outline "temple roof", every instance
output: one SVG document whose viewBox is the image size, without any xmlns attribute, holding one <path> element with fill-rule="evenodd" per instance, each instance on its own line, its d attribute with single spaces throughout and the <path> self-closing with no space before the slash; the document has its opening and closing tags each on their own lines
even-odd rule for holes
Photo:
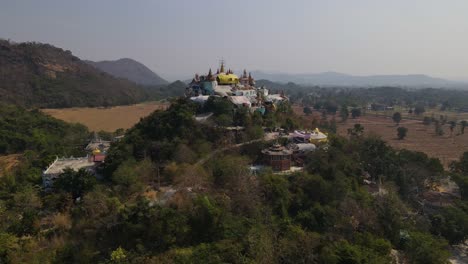
<svg viewBox="0 0 468 264">
<path fill-rule="evenodd" d="M 268 155 L 291 155 L 292 153 L 292 151 L 283 146 L 282 146 L 278 144 L 274 144 L 274 145 L 266 149 L 262 150 L 262 153 Z"/>
</svg>

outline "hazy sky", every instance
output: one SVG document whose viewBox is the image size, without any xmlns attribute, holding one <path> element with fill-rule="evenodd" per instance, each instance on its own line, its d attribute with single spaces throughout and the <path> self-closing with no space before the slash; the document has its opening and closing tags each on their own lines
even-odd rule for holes
<svg viewBox="0 0 468 264">
<path fill-rule="evenodd" d="M 17 41 L 34 41 L 45 42 L 70 50 L 80 58 L 94 60 L 116 59 L 126 57 L 136 59 L 169 80 L 191 76 L 194 72 L 205 73 L 209 67 L 216 68 L 223 57 L 230 67 L 237 70 L 244 69 L 296 73 L 334 71 L 358 75 L 381 74 L 405 74 L 422 73 L 444 78 L 468 79 L 468 0 L 462 0 L 250 0 L 131 0 L 0 0 L 0 37 Z"/>
</svg>

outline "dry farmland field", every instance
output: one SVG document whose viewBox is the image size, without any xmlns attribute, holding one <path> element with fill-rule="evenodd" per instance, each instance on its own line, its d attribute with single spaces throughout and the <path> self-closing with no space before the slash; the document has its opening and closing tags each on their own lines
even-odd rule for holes
<svg viewBox="0 0 468 264">
<path fill-rule="evenodd" d="M 400 140 L 397 139 L 396 125 L 390 117 L 378 116 L 368 114 L 355 119 L 349 118 L 345 123 L 341 122 L 341 118 L 337 116 L 337 133 L 343 136 L 347 136 L 347 129 L 352 127 L 357 123 L 363 125 L 365 133 L 370 134 L 378 135 L 390 145 L 395 148 L 400 149 L 406 149 L 423 152 L 432 157 L 439 158 L 446 168 L 452 161 L 459 159 L 463 152 L 468 151 L 468 127 L 465 134 L 460 134 L 458 125 L 454 130 L 453 135 L 451 135 L 448 123 L 443 128 L 445 132 L 443 136 L 436 136 L 435 132 L 434 125 L 424 125 L 420 120 L 411 120 L 405 119 L 401 121 L 400 126 L 408 128 L 407 138 Z M 312 120 L 316 115 L 306 116 L 302 113 L 302 108 L 294 107 L 295 112 L 303 116 L 308 120 Z"/>
<path fill-rule="evenodd" d="M 80 123 L 85 125 L 92 131 L 100 131 L 100 130 L 112 132 L 119 128 L 128 129 L 138 122 L 141 118 L 147 116 L 156 110 L 168 108 L 168 103 L 156 102 L 144 102 L 146 103 L 124 106 L 118 106 L 105 108 L 101 107 L 97 108 L 75 108 L 53 109 L 43 109 L 42 111 L 58 119 L 73 123 Z"/>
</svg>

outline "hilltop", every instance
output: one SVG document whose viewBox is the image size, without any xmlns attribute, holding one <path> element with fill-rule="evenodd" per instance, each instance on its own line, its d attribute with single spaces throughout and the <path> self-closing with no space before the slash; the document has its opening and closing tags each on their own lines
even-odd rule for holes
<svg viewBox="0 0 468 264">
<path fill-rule="evenodd" d="M 100 71 L 73 55 L 70 51 L 55 47 L 49 44 L 35 43 L 37 42 L 16 43 L 5 40 L 0 40 L 0 94 L 2 94 L 0 101 L 27 107 L 43 107 L 56 108 L 78 106 L 100 106 L 130 104 L 145 100 L 148 96 L 146 91 L 137 85 L 125 79 L 119 79 Z"/>
<path fill-rule="evenodd" d="M 131 81 L 141 85 L 165 85 L 169 83 L 147 67 L 143 64 L 139 62 L 129 58 L 123 58 L 118 60 L 110 61 L 100 61 L 96 62 L 90 61 L 85 61 L 100 70 L 107 73 L 119 78 L 124 78 Z"/>
</svg>

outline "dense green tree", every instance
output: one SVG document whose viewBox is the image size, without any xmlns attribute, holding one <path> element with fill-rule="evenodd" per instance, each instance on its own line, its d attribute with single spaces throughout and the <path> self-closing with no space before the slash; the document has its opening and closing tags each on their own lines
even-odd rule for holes
<svg viewBox="0 0 468 264">
<path fill-rule="evenodd" d="M 361 137 L 363 135 L 364 131 L 364 127 L 360 124 L 355 124 L 353 128 L 349 128 L 347 131 L 348 135 L 352 137 Z"/>
<path fill-rule="evenodd" d="M 414 112 L 416 115 L 420 115 L 425 112 L 425 107 L 423 105 L 419 104 L 418 106 L 417 104 L 414 110 Z"/>
<path fill-rule="evenodd" d="M 460 174 L 454 173 L 456 174 L 451 175 L 451 179 L 459 186 L 461 196 L 463 200 L 468 200 L 468 175 L 464 174 Z"/>
<path fill-rule="evenodd" d="M 341 118 L 344 123 L 348 118 L 349 116 L 349 111 L 347 106 L 345 105 L 344 104 L 341 108 L 340 113 Z"/>
<path fill-rule="evenodd" d="M 353 119 L 354 119 L 361 116 L 361 109 L 359 108 L 353 108 L 351 111 L 351 115 Z"/>
<path fill-rule="evenodd" d="M 397 133 L 398 139 L 402 140 L 403 139 L 406 137 L 408 129 L 405 127 L 398 127 L 397 129 Z"/>
<path fill-rule="evenodd" d="M 440 213 L 433 216 L 431 216 L 432 232 L 438 235 L 442 235 L 444 237 L 452 244 L 456 244 L 460 243 L 464 241 L 468 238 L 468 213 L 461 208 L 457 207 L 450 206 L 442 209 Z"/>
<path fill-rule="evenodd" d="M 406 255 L 408 256 L 411 263 L 432 264 L 447 263 L 447 260 L 450 254 L 446 249 L 448 245 L 445 240 L 432 237 L 430 234 L 417 232 L 411 232 L 409 235 L 409 240 L 404 246 Z"/>
<path fill-rule="evenodd" d="M 54 188 L 68 192 L 72 195 L 73 199 L 83 196 L 83 194 L 89 191 L 93 188 L 96 183 L 96 179 L 94 175 L 85 169 L 81 169 L 76 171 L 67 167 L 54 183 Z"/>
<path fill-rule="evenodd" d="M 399 125 L 399 124 L 402 118 L 402 116 L 400 112 L 395 112 L 392 117 L 393 121 L 395 122 L 398 127 Z"/>
<path fill-rule="evenodd" d="M 327 113 L 334 114 L 335 114 L 338 109 L 338 105 L 334 102 L 330 101 L 326 101 L 328 102 L 325 102 L 324 107 L 327 112 Z"/>
</svg>

